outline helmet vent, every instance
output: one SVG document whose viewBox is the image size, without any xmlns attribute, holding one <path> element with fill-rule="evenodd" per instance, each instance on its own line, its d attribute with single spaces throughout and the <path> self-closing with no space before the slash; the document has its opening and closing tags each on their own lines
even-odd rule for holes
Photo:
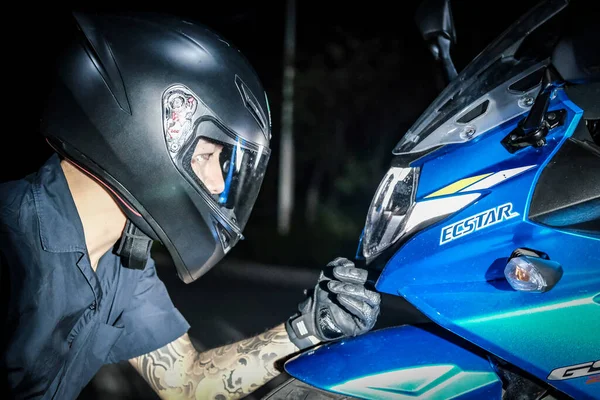
<svg viewBox="0 0 600 400">
<path fill-rule="evenodd" d="M 122 77 L 109 45 L 99 31 L 97 25 L 89 16 L 78 13 L 73 13 L 80 31 L 82 43 L 90 59 L 94 65 L 121 109 L 131 115 L 131 108 L 127 96 Z"/>
<path fill-rule="evenodd" d="M 259 125 L 265 136 L 268 140 L 267 129 L 268 125 L 266 116 L 259 103 L 254 95 L 243 81 L 236 75 L 235 81 L 237 85 L 243 100 L 246 107 L 253 116 Z"/>
</svg>

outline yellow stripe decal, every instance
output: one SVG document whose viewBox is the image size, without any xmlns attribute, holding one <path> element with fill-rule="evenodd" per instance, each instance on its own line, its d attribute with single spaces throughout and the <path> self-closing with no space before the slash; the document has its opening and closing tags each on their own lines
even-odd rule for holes
<svg viewBox="0 0 600 400">
<path fill-rule="evenodd" d="M 462 179 L 455 182 L 427 196 L 424 198 L 429 198 L 441 196 L 446 195 L 453 194 L 464 188 L 481 180 L 493 174 L 494 173 L 489 173 Z"/>
</svg>

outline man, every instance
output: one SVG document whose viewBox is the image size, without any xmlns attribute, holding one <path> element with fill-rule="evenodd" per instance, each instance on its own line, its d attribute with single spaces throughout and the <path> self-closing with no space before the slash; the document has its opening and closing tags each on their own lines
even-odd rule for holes
<svg viewBox="0 0 600 400">
<path fill-rule="evenodd" d="M 72 32 L 62 54 L 57 57 L 56 75 L 42 119 L 42 133 L 56 152 L 35 174 L 0 185 L 0 261 L 6 302 L 2 365 L 10 398 L 75 398 L 103 364 L 128 360 L 162 398 L 234 399 L 243 397 L 279 374 L 277 362 L 296 352 L 326 341 L 362 334 L 373 327 L 379 312 L 380 296 L 366 287 L 366 273 L 344 258 L 333 260 L 291 318 L 255 337 L 201 353 L 194 349 L 187 334 L 189 324 L 173 305 L 149 255 L 152 241 L 160 241 L 171 254 L 178 275 L 186 284 L 194 281 L 216 265 L 240 239 L 261 185 L 270 154 L 271 124 L 267 98 L 254 70 L 235 47 L 200 25 L 166 16 L 139 14 L 116 15 L 75 13 Z"/>
</svg>

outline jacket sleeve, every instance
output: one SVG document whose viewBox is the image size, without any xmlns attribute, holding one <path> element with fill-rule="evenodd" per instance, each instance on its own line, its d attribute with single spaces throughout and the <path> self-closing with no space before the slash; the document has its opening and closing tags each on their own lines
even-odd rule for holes
<svg viewBox="0 0 600 400">
<path fill-rule="evenodd" d="M 150 258 L 138 282 L 129 305 L 123 312 L 118 323 L 124 327 L 124 331 L 112 349 L 109 362 L 117 362 L 130 359 L 156 350 L 177 339 L 189 330 L 190 326 L 188 322 L 174 305 L 164 284 L 157 275 L 154 261 Z"/>
</svg>

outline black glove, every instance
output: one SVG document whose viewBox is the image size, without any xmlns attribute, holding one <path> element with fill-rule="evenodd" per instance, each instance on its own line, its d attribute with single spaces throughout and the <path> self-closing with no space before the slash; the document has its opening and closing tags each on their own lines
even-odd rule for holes
<svg viewBox="0 0 600 400">
<path fill-rule="evenodd" d="M 337 258 L 328 264 L 325 270 L 321 272 L 317 285 L 308 294 L 308 298 L 299 304 L 299 312 L 286 321 L 286 329 L 291 341 L 301 350 L 319 343 L 362 334 L 373 328 L 379 314 L 380 294 L 367 288 L 367 271 L 356 267 L 352 261 L 344 258 Z"/>
</svg>

